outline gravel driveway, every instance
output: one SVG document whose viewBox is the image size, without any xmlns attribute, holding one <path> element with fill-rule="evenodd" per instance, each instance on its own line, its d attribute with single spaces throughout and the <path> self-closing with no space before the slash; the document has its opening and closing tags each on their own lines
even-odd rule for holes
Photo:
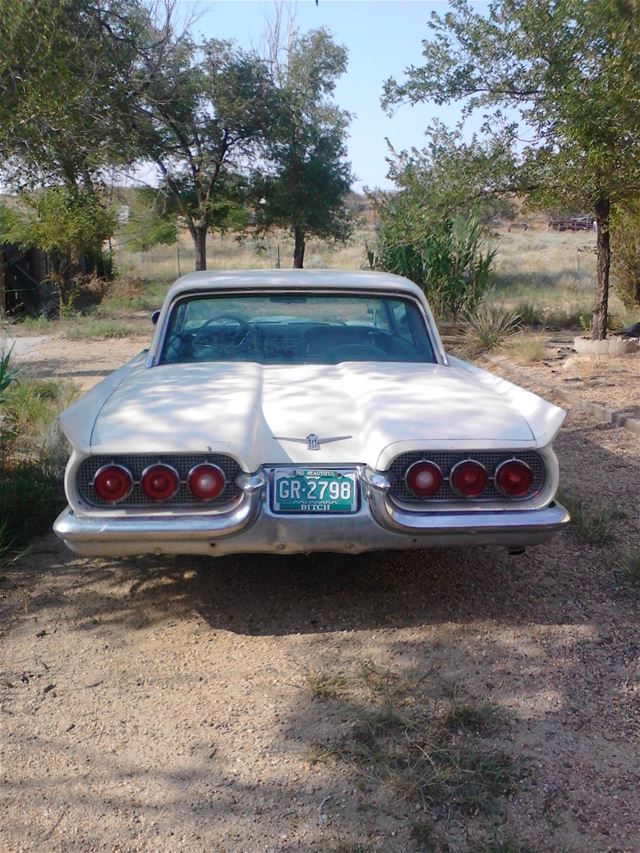
<svg viewBox="0 0 640 853">
<path fill-rule="evenodd" d="M 640 555 L 640 448 L 634 435 L 576 414 L 569 417 L 558 442 L 564 492 L 583 505 L 585 521 L 548 545 L 511 558 L 501 548 L 344 556 L 89 560 L 74 557 L 51 535 L 35 543 L 29 553 L 1 570 L 2 674 L 0 680 L 3 789 L 0 849 L 10 851 L 330 851 L 507 850 L 640 851 L 640 593 L 629 580 L 627 561 Z M 488 707 L 499 725 L 467 731 L 452 726 L 446 742 L 451 754 L 477 747 L 485 756 L 500 752 L 519 769 L 491 801 L 472 806 L 390 783 L 415 769 L 408 761 L 378 765 L 354 735 L 382 696 L 389 725 L 402 713 L 415 721 L 401 730 L 416 744 L 431 721 L 424 709 L 454 708 L 460 720 Z M 604 520 L 596 531 L 589 512 Z"/>
</svg>

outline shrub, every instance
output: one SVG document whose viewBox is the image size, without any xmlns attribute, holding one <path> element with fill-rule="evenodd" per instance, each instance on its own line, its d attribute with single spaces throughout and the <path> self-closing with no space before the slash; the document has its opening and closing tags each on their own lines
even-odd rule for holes
<svg viewBox="0 0 640 853">
<path fill-rule="evenodd" d="M 52 470 L 37 463 L 25 463 L 4 469 L 0 478 L 0 554 L 10 548 L 15 548 L 28 544 L 34 536 L 50 528 L 56 514 L 64 505 L 64 497 L 60 480 Z"/>
<path fill-rule="evenodd" d="M 71 383 L 16 378 L 6 390 L 2 407 L 2 437 L 0 459 L 0 555 L 11 549 L 22 547 L 34 536 L 48 529 L 64 503 L 61 474 L 68 455 L 67 443 L 57 422 L 57 416 L 75 397 L 77 390 Z M 0 362 L 8 364 L 8 356 L 3 356 Z"/>
<path fill-rule="evenodd" d="M 443 319 L 455 321 L 462 315 L 473 311 L 487 293 L 493 279 L 496 250 L 486 245 L 485 231 L 475 215 L 447 218 L 431 225 L 426 235 L 413 242 L 405 242 L 393 219 L 392 208 L 388 208 L 383 217 L 378 234 L 378 251 L 376 256 L 369 252 L 370 266 L 410 278 L 422 288 L 435 311 Z"/>
<path fill-rule="evenodd" d="M 66 440 L 57 422 L 58 414 L 71 403 L 77 394 L 77 389 L 72 383 L 24 378 L 18 378 L 12 384 L 6 395 L 3 407 L 3 439 L 0 465 L 11 466 L 11 459 L 28 462 L 32 460 L 44 468 L 61 468 L 65 463 L 68 453 Z"/>
<path fill-rule="evenodd" d="M 579 495 L 563 493 L 559 498 L 569 511 L 571 515 L 571 529 L 575 537 L 586 544 L 598 547 L 604 547 L 612 544 L 614 540 L 614 521 L 620 516 L 609 509 L 603 502 L 585 502 Z"/>
</svg>

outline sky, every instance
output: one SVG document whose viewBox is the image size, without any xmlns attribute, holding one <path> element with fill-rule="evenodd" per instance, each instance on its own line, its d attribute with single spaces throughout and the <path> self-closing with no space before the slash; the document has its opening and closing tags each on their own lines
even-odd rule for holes
<svg viewBox="0 0 640 853">
<path fill-rule="evenodd" d="M 348 69 L 336 86 L 335 102 L 354 115 L 349 131 L 348 152 L 356 178 L 354 189 L 361 191 L 363 186 L 389 188 L 393 185 L 386 179 L 388 150 L 386 137 L 397 151 L 422 146 L 424 140 L 424 131 L 433 118 L 439 118 L 450 126 L 454 126 L 460 114 L 455 107 L 438 107 L 434 105 L 400 106 L 391 117 L 385 114 L 379 104 L 384 82 L 390 75 L 401 81 L 408 66 L 421 64 L 422 40 L 428 36 L 428 21 L 433 10 L 444 12 L 448 3 L 420 0 L 319 0 L 318 7 L 313 0 L 294 0 L 286 4 L 294 17 L 295 26 L 302 32 L 322 26 L 329 30 L 337 42 L 347 47 L 349 54 Z M 182 15 L 194 14 L 196 18 L 191 31 L 209 37 L 234 39 L 244 48 L 259 47 L 266 21 L 274 12 L 275 0 L 179 0 L 179 9 Z"/>
</svg>

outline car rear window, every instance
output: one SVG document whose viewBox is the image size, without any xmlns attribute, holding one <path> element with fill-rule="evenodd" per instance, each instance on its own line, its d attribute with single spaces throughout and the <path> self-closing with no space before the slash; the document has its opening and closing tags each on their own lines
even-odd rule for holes
<svg viewBox="0 0 640 853">
<path fill-rule="evenodd" d="M 261 293 L 255 294 L 193 294 L 176 300 L 171 309 L 161 350 L 160 363 L 182 363 L 216 361 L 248 361 L 266 364 L 333 364 L 346 361 L 409 362 L 436 362 L 434 352 L 422 312 L 413 299 L 392 295 L 305 293 Z"/>
</svg>

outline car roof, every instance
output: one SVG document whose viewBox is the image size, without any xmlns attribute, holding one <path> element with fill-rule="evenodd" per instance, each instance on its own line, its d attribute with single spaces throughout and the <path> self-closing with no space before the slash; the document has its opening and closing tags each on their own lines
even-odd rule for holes
<svg viewBox="0 0 640 853">
<path fill-rule="evenodd" d="M 273 270 L 242 270 L 193 272 L 179 278 L 168 291 L 166 299 L 168 303 L 181 294 L 218 289 L 224 290 L 229 289 L 306 288 L 334 290 L 386 290 L 401 291 L 413 296 L 425 299 L 423 292 L 417 285 L 405 278 L 384 272 L 367 271 L 277 269 Z"/>
</svg>

